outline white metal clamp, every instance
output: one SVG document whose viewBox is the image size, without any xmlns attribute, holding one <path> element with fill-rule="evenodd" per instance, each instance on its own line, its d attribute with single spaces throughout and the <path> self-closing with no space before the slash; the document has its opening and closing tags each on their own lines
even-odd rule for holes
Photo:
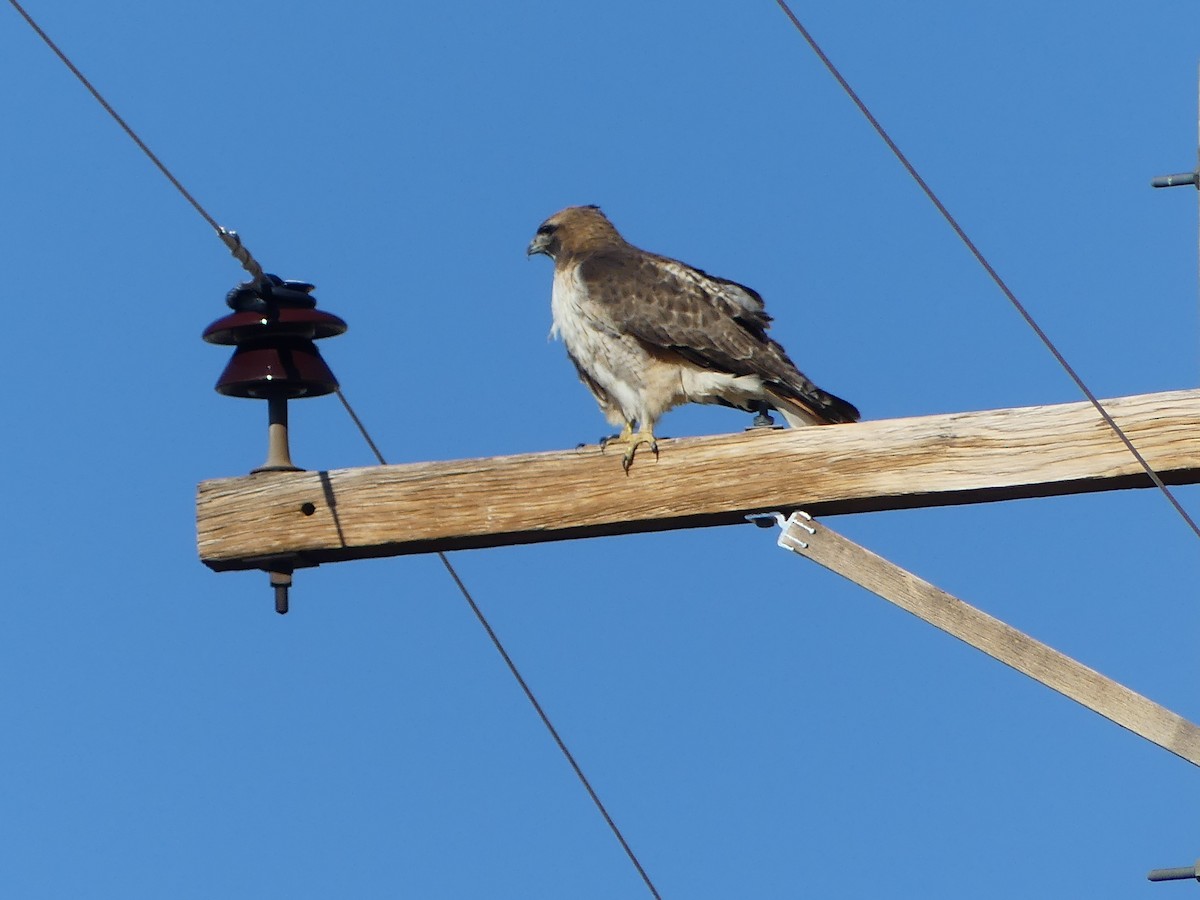
<svg viewBox="0 0 1200 900">
<path fill-rule="evenodd" d="M 799 533 L 804 532 L 810 537 L 816 534 L 813 517 L 802 510 L 797 510 L 785 519 L 784 515 L 777 511 L 745 515 L 746 520 L 759 527 L 770 527 L 773 522 L 782 530 L 777 542 L 780 547 L 797 552 L 810 546 Z"/>
</svg>

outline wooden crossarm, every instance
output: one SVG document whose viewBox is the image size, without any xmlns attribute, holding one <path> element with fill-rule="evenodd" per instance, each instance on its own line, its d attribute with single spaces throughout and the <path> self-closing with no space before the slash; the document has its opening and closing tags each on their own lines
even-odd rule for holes
<svg viewBox="0 0 1200 900">
<path fill-rule="evenodd" d="M 627 476 L 622 470 L 619 451 L 604 453 L 597 447 L 514 456 L 294 473 L 266 473 L 206 481 L 199 486 L 197 504 L 198 548 L 202 562 L 216 570 L 259 568 L 281 558 L 299 566 L 352 559 L 737 523 L 749 512 L 802 509 L 818 515 L 957 504 L 1150 486 L 1150 480 L 1088 402 L 873 421 L 849 425 L 742 433 L 661 441 L 658 460 L 643 446 Z M 1105 406 L 1167 483 L 1200 482 L 1200 389 L 1108 399 Z"/>
</svg>

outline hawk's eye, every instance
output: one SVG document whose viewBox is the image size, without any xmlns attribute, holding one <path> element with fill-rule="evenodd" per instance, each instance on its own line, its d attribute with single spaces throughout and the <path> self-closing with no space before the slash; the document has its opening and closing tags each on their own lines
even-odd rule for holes
<svg viewBox="0 0 1200 900">
<path fill-rule="evenodd" d="M 536 234 L 541 235 L 547 235 L 551 234 L 555 231 L 557 226 L 546 224 L 542 224 L 537 230 Z"/>
</svg>

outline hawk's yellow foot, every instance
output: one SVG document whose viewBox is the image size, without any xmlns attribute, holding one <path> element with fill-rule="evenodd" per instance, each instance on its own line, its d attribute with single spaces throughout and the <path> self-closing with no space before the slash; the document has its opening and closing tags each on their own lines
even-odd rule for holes
<svg viewBox="0 0 1200 900">
<path fill-rule="evenodd" d="M 630 439 L 633 432 L 632 423 L 627 422 L 620 433 L 599 438 L 599 445 L 603 451 L 609 444 L 622 443 L 627 443 Z"/>
<path fill-rule="evenodd" d="M 637 433 L 633 432 L 632 423 L 626 423 L 621 432 L 601 439 L 600 444 L 602 451 L 612 444 L 628 444 L 627 449 L 622 458 L 622 467 L 627 473 L 633 462 L 637 448 L 644 444 L 649 446 L 657 459 L 659 451 L 655 437 L 651 429 L 640 429 Z"/>
<path fill-rule="evenodd" d="M 644 444 L 648 445 L 657 460 L 659 452 L 656 440 L 652 432 L 648 430 L 641 430 L 629 438 L 629 446 L 622 459 L 622 466 L 627 475 L 634 460 L 635 453 L 638 447 Z"/>
</svg>

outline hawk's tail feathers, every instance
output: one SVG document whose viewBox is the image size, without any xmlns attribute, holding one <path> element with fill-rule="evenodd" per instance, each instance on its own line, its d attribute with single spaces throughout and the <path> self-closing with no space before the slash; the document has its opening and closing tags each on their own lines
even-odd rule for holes
<svg viewBox="0 0 1200 900">
<path fill-rule="evenodd" d="M 813 388 L 802 397 L 786 395 L 770 391 L 772 405 L 780 412 L 791 427 L 815 425 L 853 423 L 859 420 L 860 414 L 857 408 L 843 399 L 817 388 Z"/>
</svg>

